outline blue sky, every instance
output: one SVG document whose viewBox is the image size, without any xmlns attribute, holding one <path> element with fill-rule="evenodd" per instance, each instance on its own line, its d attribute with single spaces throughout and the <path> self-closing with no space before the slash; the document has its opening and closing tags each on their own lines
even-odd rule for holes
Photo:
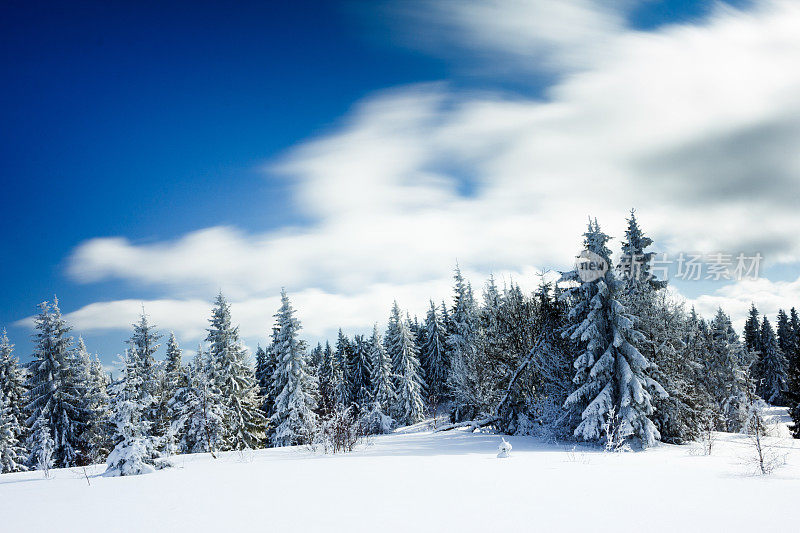
<svg viewBox="0 0 800 533">
<path fill-rule="evenodd" d="M 790 32 L 768 27 L 797 14 L 782 2 L 716 3 L 654 0 L 611 7 L 587 0 L 558 3 L 543 2 L 270 2 L 230 5 L 210 2 L 53 4 L 15 1 L 0 18 L 0 45 L 4 58 L 0 96 L 0 164 L 6 200 L 0 215 L 5 235 L 0 319 L 24 359 L 30 351 L 30 329 L 21 321 L 34 313 L 36 304 L 57 294 L 90 347 L 110 363 L 123 348 L 134 302 L 144 303 L 164 330 L 175 329 L 187 347 L 197 343 L 205 316 L 199 310 L 220 288 L 230 295 L 250 345 L 267 335 L 278 288 L 284 285 L 305 305 L 309 339 L 329 335 L 336 323 L 357 332 L 384 318 L 394 296 L 414 312 L 447 295 L 449 270 L 457 259 L 478 286 L 490 271 L 533 283 L 533 271 L 568 266 L 586 215 L 595 213 L 619 237 L 627 209 L 635 205 L 664 250 L 765 251 L 773 260 L 767 286 L 678 285 L 680 292 L 708 310 L 727 301 L 736 315 L 753 293 L 761 295 L 770 311 L 795 293 L 797 250 L 780 229 L 753 232 L 718 229 L 740 213 L 775 212 L 769 196 L 756 206 L 738 195 L 742 180 L 768 170 L 791 181 L 795 160 L 784 161 L 780 150 L 759 149 L 749 173 L 715 172 L 730 146 L 753 146 L 759 139 L 794 139 L 796 116 L 754 106 L 743 111 L 738 102 L 778 101 L 782 110 L 793 107 L 795 80 L 747 69 L 762 62 L 759 39 L 775 40 L 784 54 L 767 56 L 777 72 L 798 57 Z M 623 159 L 626 171 L 656 176 L 644 189 L 597 205 L 592 177 L 529 153 L 552 142 L 564 147 L 563 131 L 591 131 L 557 110 L 580 110 L 584 91 L 599 90 L 598 112 L 615 115 L 624 95 L 605 94 L 616 87 L 632 87 L 696 61 L 680 42 L 694 39 L 699 50 L 698 74 L 687 70 L 653 103 L 636 95 L 631 110 L 676 108 L 663 116 L 687 116 L 708 108 L 706 92 L 723 104 L 702 123 L 653 119 L 656 143 L 608 162 L 595 154 L 589 136 L 568 153 L 593 162 L 587 169 L 612 174 Z M 490 202 L 511 191 L 511 201 L 560 193 L 544 177 L 516 175 L 528 165 L 569 186 L 568 224 L 556 223 L 546 207 L 515 205 L 505 214 Z M 741 60 L 740 74 L 763 81 L 741 94 L 732 70 L 701 68 L 705 56 L 714 67 Z M 671 214 L 648 208 L 655 193 L 670 196 Z M 691 180 L 692 195 L 667 188 L 675 174 Z M 528 128 L 536 128 L 531 150 L 511 145 L 509 137 L 529 137 Z M 606 127 L 622 132 L 634 119 L 620 118 Z M 697 213 L 698 196 L 721 197 Z M 783 228 L 794 221 L 788 210 L 773 222 Z M 420 242 L 438 234 L 444 245 L 433 246 Z M 693 173 L 702 173 L 709 190 L 698 186 Z M 661 61 L 664 66 L 651 76 L 643 70 Z M 635 56 L 641 46 L 653 60 Z M 554 235 L 551 222 L 568 237 Z M 603 151 L 617 154 L 617 142 Z"/>
<path fill-rule="evenodd" d="M 79 242 L 96 236 L 121 235 L 144 241 L 175 237 L 200 227 L 231 223 L 255 231 L 301 220 L 290 206 L 286 183 L 260 172 L 260 165 L 295 143 L 330 125 L 367 92 L 393 85 L 446 76 L 442 63 L 406 49 L 368 44 L 347 5 L 324 2 L 258 3 L 229 10 L 224 3 L 87 3 L 77 8 L 37 3 L 18 3 L 5 12 L 0 30 L 5 59 L 0 146 L 7 202 L 2 214 L 6 237 L 6 260 L 0 263 L 0 274 L 10 282 L 4 287 L 0 323 L 8 325 L 29 314 L 37 302 L 58 294 L 66 311 L 106 296 L 144 298 L 158 293 L 119 282 L 77 286 L 64 276 L 64 259 Z M 26 344 L 22 330 L 12 330 L 20 348 Z"/>
</svg>

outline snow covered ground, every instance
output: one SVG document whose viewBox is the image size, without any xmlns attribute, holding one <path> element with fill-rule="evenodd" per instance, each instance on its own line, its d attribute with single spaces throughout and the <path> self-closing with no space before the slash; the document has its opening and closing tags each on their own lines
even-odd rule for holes
<svg viewBox="0 0 800 533">
<path fill-rule="evenodd" d="M 101 478 L 102 467 L 87 468 L 88 482 L 82 469 L 54 469 L 52 479 L 43 480 L 40 472 L 0 475 L 0 530 L 5 532 L 42 531 L 271 531 L 579 531 L 780 531 L 786 528 L 800 492 L 800 442 L 789 438 L 782 426 L 768 442 L 787 464 L 769 476 L 754 476 L 746 461 L 753 453 L 744 436 L 719 433 L 712 456 L 693 455 L 694 447 L 662 445 L 644 452 L 609 454 L 592 447 L 552 444 L 528 437 L 505 437 L 513 446 L 510 459 L 496 459 L 500 436 L 459 431 L 440 433 L 407 431 L 374 439 L 351 455 L 324 455 L 301 448 L 272 449 L 246 453 L 223 453 L 216 461 L 208 455 L 177 456 L 174 468 L 146 475 L 122 478 Z M 779 428 L 787 416 L 780 410 L 772 410 L 771 419 Z"/>
</svg>

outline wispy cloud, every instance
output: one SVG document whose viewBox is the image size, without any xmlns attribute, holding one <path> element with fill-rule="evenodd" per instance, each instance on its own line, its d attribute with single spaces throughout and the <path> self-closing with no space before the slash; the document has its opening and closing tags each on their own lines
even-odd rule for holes
<svg viewBox="0 0 800 533">
<path fill-rule="evenodd" d="M 599 0 L 547 0 L 537 1 L 515 0 L 472 0 L 462 1 L 412 0 L 407 2 L 391 3 L 386 8 L 396 22 L 396 30 L 402 43 L 435 54 L 442 55 L 463 63 L 479 64 L 482 71 L 495 73 L 499 70 L 544 70 L 562 72 L 590 66 L 603 54 L 603 48 L 625 29 L 625 12 L 634 2 L 624 0 L 611 2 Z"/>
<path fill-rule="evenodd" d="M 768 261 L 800 261 L 800 213 L 789 199 L 800 197 L 800 117 L 800 6 L 792 2 L 760 2 L 747 12 L 721 8 L 701 23 L 670 26 L 649 33 L 625 28 L 622 15 L 593 2 L 534 3 L 495 1 L 444 4 L 430 12 L 432 29 L 465 46 L 538 62 L 544 57 L 565 67 L 563 75 L 542 100 L 456 90 L 443 83 L 401 87 L 366 98 L 331 134 L 306 141 L 267 169 L 292 181 L 296 206 L 311 218 L 312 224 L 252 235 L 233 227 L 206 228 L 169 242 L 142 245 L 123 238 L 90 240 L 75 249 L 68 270 L 79 281 L 122 279 L 160 287 L 173 298 L 188 298 L 186 313 L 195 316 L 195 300 L 222 288 L 244 307 L 272 304 L 281 285 L 297 294 L 315 332 L 340 325 L 366 326 L 383 315 L 392 298 L 409 287 L 407 306 L 424 306 L 428 295 L 445 294 L 455 260 L 479 277 L 497 271 L 568 266 L 578 247 L 587 215 L 596 215 L 611 233 L 621 236 L 624 215 L 636 206 L 644 226 L 666 250 L 763 251 Z M 268 331 L 261 311 L 258 331 Z M 718 297 L 739 300 L 741 295 L 722 293 Z M 85 325 L 102 323 L 102 312 Z M 704 309 L 718 300 L 699 299 Z"/>
</svg>

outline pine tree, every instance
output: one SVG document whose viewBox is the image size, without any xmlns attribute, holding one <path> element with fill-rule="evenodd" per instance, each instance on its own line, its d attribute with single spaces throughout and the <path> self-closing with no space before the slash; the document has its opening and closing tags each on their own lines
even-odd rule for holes
<svg viewBox="0 0 800 533">
<path fill-rule="evenodd" d="M 0 402 L 5 400 L 8 411 L 7 415 L 9 426 L 12 430 L 14 439 L 20 443 L 24 443 L 27 437 L 27 428 L 25 424 L 26 417 L 24 411 L 25 407 L 27 390 L 25 384 L 26 379 L 24 370 L 20 367 L 17 358 L 13 356 L 13 345 L 9 342 L 5 329 L 0 336 Z"/>
<path fill-rule="evenodd" d="M 267 419 L 271 416 L 273 407 L 274 399 L 272 396 L 272 376 L 275 370 L 273 358 L 271 356 L 271 346 L 266 351 L 259 344 L 256 351 L 256 364 L 255 377 L 258 384 L 259 395 L 263 399 L 261 409 Z"/>
<path fill-rule="evenodd" d="M 757 353 L 761 353 L 761 326 L 759 318 L 759 313 L 754 304 L 751 304 L 749 315 L 744 327 L 744 340 L 746 349 L 751 352 Z"/>
<path fill-rule="evenodd" d="M 563 404 L 573 388 L 572 379 L 574 346 L 560 334 L 565 329 L 566 307 L 559 299 L 554 287 L 543 279 L 532 301 L 527 306 L 521 299 L 521 292 L 517 286 L 509 299 L 511 303 L 508 316 L 503 320 L 524 324 L 519 334 L 517 351 L 524 354 L 525 358 L 514 371 L 515 381 L 505 386 L 510 394 L 497 413 L 499 417 L 498 426 L 505 432 L 527 434 L 541 433 L 545 437 L 566 437 Z"/>
<path fill-rule="evenodd" d="M 179 391 L 187 385 L 186 370 L 182 361 L 182 351 L 173 332 L 171 332 L 167 343 L 166 354 L 162 376 L 162 383 L 160 389 L 160 397 L 158 422 L 163 428 L 161 432 L 165 437 L 164 442 L 165 450 L 170 454 L 175 451 L 176 443 L 175 422 L 180 418 L 180 413 L 171 405 L 172 399 L 176 397 Z"/>
<path fill-rule="evenodd" d="M 464 279 L 458 266 L 456 266 L 454 277 L 454 301 L 450 319 L 447 341 L 450 352 L 450 369 L 448 387 L 452 395 L 452 418 L 456 421 L 472 419 L 479 414 L 481 399 L 479 389 L 478 376 L 480 363 L 477 352 L 479 323 L 477 311 L 471 286 Z"/>
<path fill-rule="evenodd" d="M 761 356 L 759 362 L 759 381 L 757 385 L 758 395 L 771 404 L 782 405 L 786 389 L 786 369 L 787 365 L 785 357 L 781 351 L 771 325 L 765 316 L 762 321 L 761 334 Z"/>
<path fill-rule="evenodd" d="M 792 407 L 800 403 L 800 318 L 794 306 L 790 312 L 790 324 L 792 331 L 792 335 L 793 345 L 790 351 L 784 354 L 787 359 L 788 366 L 787 374 L 788 400 Z"/>
<path fill-rule="evenodd" d="M 416 315 L 412 319 L 407 311 L 407 316 L 406 320 L 410 330 L 413 334 L 416 342 L 417 353 L 419 354 L 420 370 L 420 375 L 427 384 L 427 376 L 425 372 L 426 366 L 427 364 L 425 360 L 424 348 L 427 343 L 427 332 Z"/>
<path fill-rule="evenodd" d="M 691 441 L 698 437 L 702 419 L 711 402 L 701 384 L 703 362 L 702 353 L 686 349 L 685 338 L 694 334 L 687 331 L 689 327 L 682 306 L 663 290 L 667 283 L 656 278 L 651 269 L 651 263 L 655 254 L 646 250 L 653 244 L 653 240 L 646 236 L 637 221 L 634 210 L 631 210 L 617 270 L 620 279 L 619 300 L 635 321 L 634 326 L 642 335 L 631 343 L 652 365 L 650 375 L 666 390 L 667 396 L 655 395 L 652 400 L 655 411 L 651 417 L 664 441 L 676 443 Z"/>
<path fill-rule="evenodd" d="M 371 362 L 370 357 L 371 347 L 368 341 L 361 335 L 355 335 L 354 340 L 351 358 L 348 365 L 348 372 L 350 391 L 350 396 L 359 413 L 366 409 L 371 400 Z"/>
<path fill-rule="evenodd" d="M 325 347 L 323 348 L 317 373 L 320 399 L 318 405 L 318 411 L 323 418 L 329 416 L 333 411 L 336 404 L 336 374 L 334 356 L 330 343 L 326 341 Z"/>
<path fill-rule="evenodd" d="M 54 465 L 53 456 L 56 446 L 52 436 L 53 432 L 48 419 L 41 415 L 32 423 L 31 432 L 28 442 L 29 455 L 28 462 L 35 469 L 43 471 L 45 477 L 49 477 L 49 469 Z"/>
<path fill-rule="evenodd" d="M 370 381 L 372 386 L 371 396 L 372 400 L 370 412 L 367 416 L 367 429 L 373 433 L 385 433 L 391 430 L 395 424 L 394 419 L 389 414 L 396 402 L 396 396 L 393 386 L 391 367 L 391 359 L 387 353 L 378 331 L 377 323 L 373 328 L 373 332 L 369 342 L 370 349 L 371 373 Z"/>
<path fill-rule="evenodd" d="M 317 423 L 315 411 L 317 404 L 317 384 L 310 371 L 305 342 L 299 338 L 300 325 L 285 290 L 281 290 L 281 308 L 275 316 L 278 330 L 275 346 L 277 364 L 273 379 L 276 392 L 275 411 L 270 420 L 275 429 L 272 439 L 274 446 L 286 446 L 309 443 L 315 431 Z"/>
<path fill-rule="evenodd" d="M 28 470 L 24 465 L 26 451 L 21 445 L 18 436 L 21 431 L 19 422 L 12 412 L 9 401 L 4 397 L 0 395 L 0 473 L 7 473 Z"/>
<path fill-rule="evenodd" d="M 246 448 L 256 448 L 263 441 L 265 420 L 261 408 L 263 400 L 258 396 L 258 388 L 254 372 L 250 365 L 247 352 L 239 338 L 238 327 L 233 327 L 231 323 L 230 306 L 221 292 L 216 298 L 206 340 L 208 344 L 208 355 L 211 370 L 210 375 L 222 396 L 224 408 L 224 449 L 240 450 Z"/>
<path fill-rule="evenodd" d="M 79 337 L 75 353 L 76 362 L 79 370 L 78 389 L 82 403 L 89 412 L 89 421 L 83 436 L 86 446 L 86 457 L 88 462 L 93 463 L 101 461 L 111 450 L 112 426 L 109 416 L 110 399 L 107 391 L 109 384 L 109 380 L 96 355 L 93 359 L 89 354 L 83 339 Z"/>
<path fill-rule="evenodd" d="M 157 342 L 163 337 L 157 331 L 156 326 L 148 322 L 148 318 L 143 309 L 138 323 L 133 324 L 133 332 L 128 342 L 130 346 L 134 347 L 139 371 L 142 380 L 142 384 L 153 403 L 145 408 L 145 419 L 151 423 L 151 430 L 158 435 L 163 435 L 165 428 L 163 421 L 159 420 L 159 407 L 161 399 L 161 393 L 160 386 L 163 379 L 160 374 L 160 369 L 155 359 L 155 355 L 161 345 Z"/>
<path fill-rule="evenodd" d="M 179 442 L 179 449 L 185 453 L 200 453 L 207 452 L 216 457 L 215 452 L 224 445 L 224 424 L 225 412 L 222 395 L 215 381 L 209 374 L 211 370 L 208 358 L 200 345 L 195 357 L 186 370 L 183 387 L 177 390 L 169 406 L 178 416 L 173 423 L 171 433 L 175 434 Z"/>
<path fill-rule="evenodd" d="M 160 454 L 157 450 L 159 442 L 157 437 L 152 436 L 152 422 L 147 419 L 147 412 L 154 403 L 147 385 L 147 369 L 137 351 L 137 346 L 133 341 L 124 359 L 124 378 L 113 399 L 111 411 L 111 418 L 114 424 L 114 433 L 116 445 L 107 458 L 106 476 L 123 476 L 144 474 L 154 471 Z"/>
<path fill-rule="evenodd" d="M 569 291 L 574 303 L 569 315 L 571 325 L 568 330 L 571 339 L 580 342 L 581 352 L 574 364 L 576 371 L 574 381 L 578 388 L 566 400 L 565 407 L 581 415 L 581 420 L 573 434 L 585 440 L 599 440 L 607 423 L 616 414 L 619 423 L 618 432 L 623 436 L 637 436 L 646 447 L 652 445 L 661 436 L 650 418 L 654 411 L 652 401 L 653 395 L 666 396 L 666 391 L 647 373 L 654 366 L 632 345 L 643 337 L 634 327 L 634 320 L 616 298 L 619 285 L 610 268 L 598 278 L 590 281 L 581 281 L 578 286 Z M 606 245 L 609 237 L 603 233 L 595 220 L 589 224 L 584 243 L 587 249 L 610 264 L 610 252 Z M 565 281 L 580 281 L 577 271 L 565 275 Z"/>
<path fill-rule="evenodd" d="M 505 300 L 500 294 L 493 275 L 491 275 L 485 287 L 483 295 L 483 304 L 480 308 L 478 316 L 480 332 L 478 339 L 478 358 L 481 364 L 476 366 L 476 375 L 479 393 L 479 405 L 482 410 L 486 410 L 491 404 L 495 403 L 492 393 L 493 385 L 497 384 L 506 376 L 516 368 L 516 358 L 517 354 L 511 353 L 507 332 L 504 327 Z"/>
<path fill-rule="evenodd" d="M 395 366 L 394 372 L 396 383 L 396 400 L 394 408 L 395 417 L 400 424 L 407 425 L 415 424 L 424 418 L 424 406 L 422 398 L 424 386 L 420 373 L 419 361 L 415 339 L 407 321 L 400 319 L 396 322 L 395 338 L 389 339 L 387 334 L 388 353 Z M 392 313 L 393 317 L 399 318 L 399 311 L 396 302 Z"/>
<path fill-rule="evenodd" d="M 636 347 L 648 361 L 654 363 L 649 374 L 667 391 L 667 396 L 655 395 L 653 399 L 654 413 L 651 418 L 656 425 L 663 441 L 674 443 L 689 442 L 699 437 L 703 418 L 712 403 L 703 386 L 704 374 L 705 350 L 687 350 L 687 339 L 697 335 L 697 331 L 688 331 L 693 327 L 685 315 L 682 305 L 666 291 L 652 289 L 649 285 L 642 284 L 640 293 L 635 289 L 622 298 L 624 304 L 636 318 L 636 328 L 643 334 L 643 339 L 635 343 Z"/>
<path fill-rule="evenodd" d="M 262 410 L 265 414 L 267 422 L 267 441 L 271 443 L 274 428 L 269 422 L 275 411 L 275 400 L 278 393 L 274 381 L 274 374 L 278 363 L 278 359 L 277 351 L 278 347 L 280 330 L 276 323 L 272 329 L 270 345 L 264 351 L 264 358 L 262 364 L 259 382 L 263 388 L 262 390 L 263 406 Z"/>
<path fill-rule="evenodd" d="M 392 346 L 396 341 L 398 337 L 400 328 L 400 324 L 402 320 L 401 312 L 397 301 L 394 301 L 391 309 L 386 331 L 385 331 L 383 339 L 385 349 L 390 358 L 392 374 L 396 374 L 400 362 L 395 359 L 392 350 Z"/>
<path fill-rule="evenodd" d="M 709 344 L 706 348 L 703 370 L 704 374 L 704 382 L 711 397 L 716 403 L 716 409 L 722 416 L 721 430 L 735 432 L 740 430 L 744 422 L 749 401 L 748 396 L 752 384 L 748 378 L 747 370 L 749 363 L 748 353 L 734 330 L 729 318 L 720 307 L 710 326 Z"/>
<path fill-rule="evenodd" d="M 182 351 L 173 332 L 171 332 L 167 344 L 164 371 L 164 389 L 167 395 L 171 397 L 174 391 L 182 386 L 185 375 L 185 370 L 182 360 Z"/>
<path fill-rule="evenodd" d="M 658 280 L 651 271 L 651 263 L 655 253 L 646 251 L 653 243 L 652 239 L 646 236 L 641 229 L 635 216 L 635 210 L 632 209 L 627 220 L 628 224 L 625 239 L 622 245 L 622 251 L 618 268 L 623 286 L 623 292 L 641 292 L 644 286 L 656 290 L 666 287 L 666 281 Z"/>
<path fill-rule="evenodd" d="M 352 347 L 350 341 L 340 328 L 338 332 L 338 336 L 335 350 L 333 356 L 333 377 L 332 382 L 334 391 L 335 403 L 341 407 L 346 408 L 352 404 L 350 378 L 348 374 L 348 362 L 351 357 L 352 351 Z"/>
<path fill-rule="evenodd" d="M 446 331 L 440 314 L 431 299 L 424 326 L 426 342 L 423 347 L 421 360 L 426 364 L 424 369 L 428 387 L 428 393 L 433 410 L 446 396 L 446 391 L 449 369 L 448 353 L 446 347 Z"/>
<path fill-rule="evenodd" d="M 82 394 L 82 373 L 72 348 L 72 338 L 68 336 L 70 329 L 62 317 L 56 298 L 51 306 L 46 302 L 40 304 L 40 312 L 35 321 L 35 347 L 28 382 L 28 402 L 26 409 L 29 414 L 27 422 L 32 429 L 35 422 L 42 417 L 52 432 L 52 438 L 55 445 L 52 456 L 55 466 L 67 467 L 86 461 L 86 444 L 82 437 L 90 421 L 90 410 L 85 406 Z M 28 448 L 32 449 L 37 445 L 29 442 Z"/>
<path fill-rule="evenodd" d="M 795 344 L 794 332 L 788 314 L 781 308 L 778 313 L 776 331 L 778 346 L 783 354 L 789 354 L 793 351 Z"/>
</svg>

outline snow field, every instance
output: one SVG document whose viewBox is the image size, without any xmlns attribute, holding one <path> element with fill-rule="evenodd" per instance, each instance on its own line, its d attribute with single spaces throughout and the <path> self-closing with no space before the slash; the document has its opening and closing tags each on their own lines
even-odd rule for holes
<svg viewBox="0 0 800 533">
<path fill-rule="evenodd" d="M 550 444 L 531 437 L 504 437 L 514 447 L 509 459 L 496 459 L 501 436 L 456 431 L 441 433 L 402 433 L 377 437 L 351 454 L 325 455 L 300 447 L 222 453 L 216 461 L 207 454 L 175 456 L 175 467 L 146 475 L 116 478 L 101 477 L 104 465 L 87 468 L 88 483 L 82 468 L 52 470 L 52 479 L 43 479 L 40 471 L 0 475 L 1 531 L 167 531 L 172 532 L 229 531 L 558 531 L 782 531 L 800 491 L 800 450 L 793 439 L 783 436 L 766 439 L 788 464 L 769 476 L 756 476 L 745 462 L 752 452 L 745 435 L 718 434 L 712 456 L 695 455 L 695 446 L 661 445 L 643 452 L 608 454 L 596 447 Z"/>
</svg>

